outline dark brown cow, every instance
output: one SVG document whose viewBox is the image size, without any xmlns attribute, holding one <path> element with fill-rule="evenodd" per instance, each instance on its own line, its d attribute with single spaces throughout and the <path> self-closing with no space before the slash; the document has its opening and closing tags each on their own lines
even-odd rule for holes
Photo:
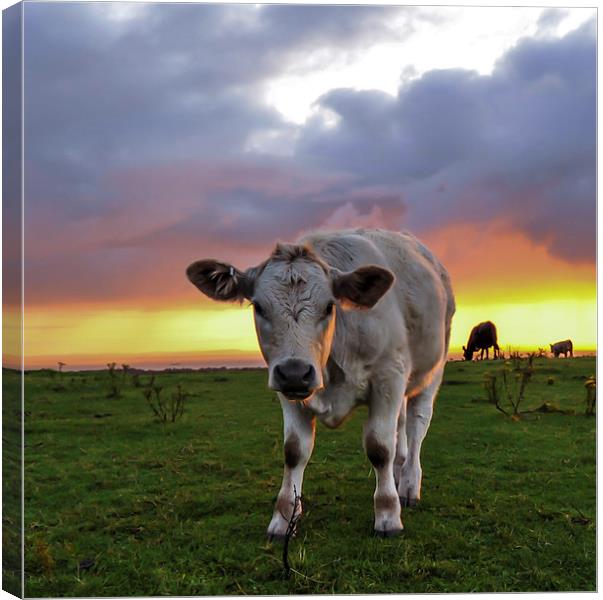
<svg viewBox="0 0 603 600">
<path fill-rule="evenodd" d="M 568 339 L 568 340 L 561 341 L 550 345 L 550 350 L 554 355 L 556 359 L 561 353 L 567 358 L 568 353 L 573 358 L 573 346 L 572 341 Z"/>
<path fill-rule="evenodd" d="M 475 352 L 481 349 L 480 359 L 483 359 L 485 350 L 487 360 L 489 357 L 489 347 L 493 347 L 494 358 L 498 358 L 500 350 L 497 341 L 497 332 L 496 327 L 490 320 L 479 324 L 474 327 L 470 334 L 467 346 L 463 346 L 463 351 L 465 360 L 472 360 Z"/>
</svg>

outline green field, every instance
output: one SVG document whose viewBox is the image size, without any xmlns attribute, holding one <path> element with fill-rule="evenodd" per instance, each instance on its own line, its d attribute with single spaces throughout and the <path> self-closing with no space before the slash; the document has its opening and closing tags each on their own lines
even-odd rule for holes
<svg viewBox="0 0 603 600">
<path fill-rule="evenodd" d="M 340 429 L 332 431 L 318 425 L 315 451 L 307 470 L 304 489 L 305 515 L 290 547 L 291 577 L 283 577 L 281 545 L 266 543 L 265 534 L 282 474 L 281 410 L 274 394 L 266 389 L 266 374 L 263 370 L 163 373 L 156 378 L 169 396 L 179 382 L 190 396 L 182 420 L 166 425 L 156 422 L 141 392 L 127 376 L 120 398 L 108 398 L 108 372 L 74 373 L 31 372 L 26 375 L 25 559 L 27 596 L 85 596 L 504 591 L 596 589 L 595 418 L 584 416 L 585 378 L 595 372 L 595 358 L 537 359 L 533 382 L 527 387 L 526 408 L 535 408 L 546 402 L 573 413 L 533 413 L 518 422 L 505 417 L 484 399 L 483 372 L 502 368 L 502 362 L 449 363 L 423 451 L 423 498 L 420 506 L 403 511 L 404 535 L 384 540 L 372 536 L 374 477 L 361 445 L 361 425 L 367 410 L 361 407 Z M 5 371 L 5 386 L 18 385 L 18 375 Z"/>
</svg>

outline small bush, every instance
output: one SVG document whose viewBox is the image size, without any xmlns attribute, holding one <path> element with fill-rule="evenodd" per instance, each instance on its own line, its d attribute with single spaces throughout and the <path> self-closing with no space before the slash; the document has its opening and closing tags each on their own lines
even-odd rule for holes
<svg viewBox="0 0 603 600">
<path fill-rule="evenodd" d="M 493 404 L 499 411 L 515 420 L 521 418 L 520 406 L 525 397 L 525 392 L 533 373 L 533 362 L 534 354 L 527 356 L 526 364 L 522 364 L 521 358 L 514 357 L 512 363 L 506 362 L 502 370 L 496 373 L 484 373 L 484 387 L 489 402 Z M 510 368 L 513 363 L 513 369 Z"/>
<path fill-rule="evenodd" d="M 167 401 L 160 396 L 164 387 L 152 384 L 143 390 L 143 395 L 156 418 L 162 423 L 173 423 L 183 415 L 185 401 L 189 394 L 183 391 L 180 384 L 177 385 L 177 391 L 171 395 Z M 151 382 L 155 381 L 153 376 Z"/>
<path fill-rule="evenodd" d="M 109 379 L 109 391 L 106 398 L 119 398 L 121 395 L 121 391 L 120 386 L 117 375 L 115 370 L 116 366 L 115 362 L 107 363 Z"/>
<path fill-rule="evenodd" d="M 585 381 L 586 395 L 586 409 L 585 414 L 588 416 L 592 416 L 595 414 L 596 396 L 596 379 L 594 375 Z"/>
</svg>

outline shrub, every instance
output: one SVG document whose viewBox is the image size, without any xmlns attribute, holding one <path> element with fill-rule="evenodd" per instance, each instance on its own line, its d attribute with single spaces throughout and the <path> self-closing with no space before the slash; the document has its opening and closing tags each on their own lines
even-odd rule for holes
<svg viewBox="0 0 603 600">
<path fill-rule="evenodd" d="M 495 408 L 504 414 L 516 420 L 521 418 L 520 406 L 525 397 L 525 392 L 528 385 L 531 380 L 533 372 L 533 368 L 532 364 L 534 355 L 528 356 L 525 364 L 523 364 L 520 358 L 513 360 L 513 370 L 511 368 L 508 360 L 502 370 L 496 373 L 484 373 L 484 387 L 489 402 L 494 404 Z"/>
<path fill-rule="evenodd" d="M 176 392 L 171 394 L 168 401 L 161 397 L 163 387 L 158 385 L 153 385 L 154 377 L 152 377 L 150 385 L 143 390 L 143 395 L 156 418 L 162 423 L 173 423 L 183 415 L 185 401 L 189 394 L 182 390 L 182 386 L 178 383 Z"/>
<path fill-rule="evenodd" d="M 594 375 L 585 381 L 586 395 L 586 409 L 585 414 L 592 417 L 595 413 L 596 397 L 596 379 Z"/>
<path fill-rule="evenodd" d="M 58 367 L 57 371 L 51 371 L 51 375 L 54 380 L 57 376 L 57 383 L 50 388 L 54 391 L 57 392 L 65 391 L 67 389 L 63 383 L 64 381 L 63 372 L 62 370 L 66 363 L 60 361 L 56 363 Z"/>
<path fill-rule="evenodd" d="M 110 387 L 107 396 L 109 398 L 119 398 L 121 395 L 121 391 L 117 375 L 115 371 L 116 365 L 115 361 L 107 364 L 109 379 L 109 383 Z"/>
<path fill-rule="evenodd" d="M 126 377 L 130 369 L 130 365 L 126 364 L 122 364 L 122 371 L 123 377 L 122 379 L 124 386 L 126 382 Z"/>
</svg>

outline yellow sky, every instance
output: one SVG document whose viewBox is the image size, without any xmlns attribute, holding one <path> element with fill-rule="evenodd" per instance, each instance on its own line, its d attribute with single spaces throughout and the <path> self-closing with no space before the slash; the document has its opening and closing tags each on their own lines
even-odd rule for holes
<svg viewBox="0 0 603 600">
<path fill-rule="evenodd" d="M 69 364 L 102 366 L 108 361 L 127 362 L 131 364 L 153 362 L 191 364 L 213 359 L 213 364 L 235 362 L 239 360 L 260 361 L 251 310 L 249 306 L 209 304 L 202 302 L 196 305 L 180 306 L 165 310 L 144 310 L 95 307 L 64 307 L 32 309 L 26 311 L 25 347 L 28 367 L 54 366 L 59 359 Z M 521 302 L 477 302 L 469 296 L 457 296 L 458 307 L 453 323 L 451 351 L 458 352 L 473 325 L 487 319 L 493 320 L 498 327 L 500 347 L 523 349 L 545 347 L 552 342 L 571 337 L 577 350 L 592 351 L 596 346 L 596 302 L 594 284 L 588 294 L 584 289 L 582 297 L 531 298 Z"/>
</svg>

